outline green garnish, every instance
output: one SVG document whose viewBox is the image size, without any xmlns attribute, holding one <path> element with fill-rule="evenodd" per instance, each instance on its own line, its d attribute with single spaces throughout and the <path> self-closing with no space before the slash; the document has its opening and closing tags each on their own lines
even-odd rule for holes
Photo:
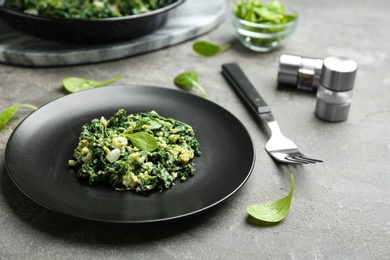
<svg viewBox="0 0 390 260">
<path fill-rule="evenodd" d="M 20 107 L 26 107 L 35 110 L 37 109 L 37 107 L 29 104 L 17 104 L 19 105 L 14 105 L 7 108 L 0 114 L 0 131 L 1 131 L 13 116 Z"/>
<path fill-rule="evenodd" d="M 130 140 L 134 146 L 141 150 L 143 150 L 147 152 L 151 152 L 158 148 L 158 145 L 156 139 L 151 135 L 147 133 L 143 132 L 135 132 L 137 133 L 127 134 L 122 134 L 122 135 Z"/>
<path fill-rule="evenodd" d="M 193 49 L 198 55 L 209 57 L 207 56 L 212 56 L 220 52 L 226 51 L 226 50 L 230 48 L 230 46 L 229 44 L 225 46 L 221 46 L 216 43 L 210 41 L 206 41 L 202 40 L 203 41 L 198 41 L 193 44 Z"/>
<path fill-rule="evenodd" d="M 284 219 L 287 215 L 289 211 L 294 190 L 294 177 L 291 173 L 291 186 L 289 194 L 285 197 L 273 202 L 267 202 L 269 203 L 251 205 L 247 209 L 248 214 L 257 219 L 261 221 L 268 222 L 274 222 L 272 223 L 278 222 Z"/>
<path fill-rule="evenodd" d="M 68 92 L 72 93 L 84 90 L 105 86 L 118 80 L 122 78 L 122 76 L 119 76 L 104 82 L 100 82 L 93 80 L 82 78 L 75 77 L 71 77 L 63 78 L 62 82 L 64 87 Z"/>
<path fill-rule="evenodd" d="M 207 94 L 199 82 L 199 77 L 198 73 L 193 71 L 188 71 L 190 72 L 186 72 L 182 73 L 175 77 L 174 81 L 175 85 L 182 89 L 186 91 L 190 91 L 194 86 L 198 88 L 202 94 L 202 95 L 206 97 L 208 95 Z"/>
<path fill-rule="evenodd" d="M 134 1 L 112 0 L 97 0 L 93 1 L 77 0 L 30 0 L 26 1 L 13 0 L 8 1 L 8 5 L 22 10 L 26 13 L 45 16 L 54 17 L 78 19 L 101 18 L 105 18 L 118 17 L 130 15 L 140 14 L 155 10 L 174 3 L 174 0 L 138 0 Z"/>
<path fill-rule="evenodd" d="M 296 15 L 286 14 L 285 11 L 285 6 L 280 1 L 274 0 L 267 4 L 263 4 L 261 0 L 237 0 L 235 5 L 233 5 L 236 17 L 243 20 L 254 23 L 271 24 L 283 24 L 288 23 L 292 21 L 296 18 Z"/>
<path fill-rule="evenodd" d="M 192 127 L 180 121 L 161 116 L 154 111 L 137 113 L 128 115 L 125 110 L 121 109 L 110 118 L 93 119 L 90 123 L 83 125 L 78 145 L 74 151 L 74 158 L 68 161 L 68 165 L 75 168 L 77 177 L 87 179 L 90 185 L 97 183 L 108 183 L 117 190 L 133 190 L 137 192 L 145 192 L 153 190 L 162 191 L 173 186 L 177 179 L 184 181 L 195 173 L 195 169 L 191 162 L 195 156 L 200 156 L 199 143 L 195 137 Z"/>
</svg>

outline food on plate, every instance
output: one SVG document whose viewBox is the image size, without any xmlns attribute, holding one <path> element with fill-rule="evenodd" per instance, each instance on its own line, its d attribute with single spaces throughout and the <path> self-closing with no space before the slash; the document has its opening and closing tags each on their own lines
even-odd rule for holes
<svg viewBox="0 0 390 260">
<path fill-rule="evenodd" d="M 103 118 L 95 119 L 83 126 L 78 145 L 74 152 L 74 158 L 68 161 L 68 165 L 75 168 L 79 178 L 88 179 L 89 184 L 100 183 L 108 183 L 117 190 L 133 190 L 137 192 L 145 192 L 153 190 L 162 191 L 175 185 L 176 178 L 184 181 L 196 171 L 191 160 L 196 156 L 200 156 L 199 142 L 195 137 L 194 131 L 190 125 L 171 118 L 166 118 L 153 111 L 136 113 L 128 115 L 124 109 L 120 109 L 115 115 L 108 119 Z"/>
<path fill-rule="evenodd" d="M 19 9 L 26 13 L 36 15 L 61 18 L 88 19 L 93 18 L 105 18 L 120 17 L 130 15 L 140 14 L 155 10 L 169 5 L 175 2 L 175 0 L 130 0 L 126 1 L 120 0 L 75 0 L 71 1 L 67 0 L 12 0 L 8 2 L 9 6 Z"/>
</svg>

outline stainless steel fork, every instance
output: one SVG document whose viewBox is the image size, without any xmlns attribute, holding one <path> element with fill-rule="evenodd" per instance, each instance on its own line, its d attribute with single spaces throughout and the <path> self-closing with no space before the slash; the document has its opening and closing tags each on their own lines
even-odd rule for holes
<svg viewBox="0 0 390 260">
<path fill-rule="evenodd" d="M 294 142 L 285 137 L 281 132 L 277 122 L 274 117 L 269 107 L 243 72 L 237 63 L 222 64 L 222 73 L 230 84 L 259 117 L 267 124 L 272 133 L 270 138 L 266 145 L 266 149 L 270 156 L 276 160 L 283 163 L 298 164 L 306 164 L 323 162 L 322 160 L 314 159 L 303 155 L 298 149 Z"/>
</svg>

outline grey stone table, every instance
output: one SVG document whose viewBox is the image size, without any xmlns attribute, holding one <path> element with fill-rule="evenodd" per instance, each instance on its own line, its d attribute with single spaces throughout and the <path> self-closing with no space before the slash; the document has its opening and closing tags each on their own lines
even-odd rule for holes
<svg viewBox="0 0 390 260">
<path fill-rule="evenodd" d="M 24 67 L 0 63 L 0 111 L 13 104 L 27 103 L 39 106 L 65 95 L 60 82 L 63 77 L 75 76 L 104 80 L 116 75 L 124 75 L 119 83 L 154 85 L 174 89 L 173 78 L 179 73 L 189 70 L 197 71 L 210 100 L 222 106 L 239 118 L 245 125 L 253 140 L 256 150 L 256 163 L 250 178 L 240 190 L 222 204 L 197 216 L 177 221 L 140 225 L 113 224 L 87 221 L 61 215 L 40 206 L 24 195 L 13 183 L 5 169 L 4 155 L 7 142 L 14 129 L 31 111 L 22 108 L 0 133 L 0 259 L 390 259 L 390 77 L 389 70 L 390 43 L 389 19 L 390 2 L 386 0 L 359 1 L 301 1 L 285 0 L 287 4 L 293 5 L 300 15 L 297 31 L 283 48 L 270 53 L 256 53 L 246 49 L 237 41 L 227 9 L 224 21 L 213 30 L 181 43 L 140 55 L 93 64 L 49 67 Z M 279 58 L 282 53 L 296 54 L 312 57 L 345 56 L 356 60 L 359 65 L 351 111 L 347 121 L 340 123 L 327 123 L 314 116 L 315 94 L 284 88 L 277 88 L 276 79 Z M 293 139 L 305 153 L 323 159 L 323 164 L 296 166 L 281 165 L 274 162 L 263 149 L 269 135 L 254 120 L 221 75 L 221 64 L 233 61 L 238 62 L 272 108 L 285 134 Z M 275 200 L 287 194 L 290 183 L 289 174 L 295 174 L 295 192 L 290 212 L 286 219 L 275 225 L 260 225 L 248 218 L 246 211 L 248 205 Z M 231 49 L 214 57 L 205 58 L 192 53 L 191 45 L 198 39 L 212 40 L 221 44 L 231 43 Z"/>
</svg>

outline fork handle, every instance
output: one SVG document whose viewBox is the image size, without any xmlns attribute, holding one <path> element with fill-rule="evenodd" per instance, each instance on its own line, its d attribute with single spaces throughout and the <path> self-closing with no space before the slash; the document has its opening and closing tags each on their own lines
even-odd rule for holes
<svg viewBox="0 0 390 260">
<path fill-rule="evenodd" d="M 230 84 L 239 94 L 254 111 L 258 114 L 270 113 L 272 111 L 255 88 L 241 69 L 237 63 L 222 64 L 222 73 Z"/>
</svg>

